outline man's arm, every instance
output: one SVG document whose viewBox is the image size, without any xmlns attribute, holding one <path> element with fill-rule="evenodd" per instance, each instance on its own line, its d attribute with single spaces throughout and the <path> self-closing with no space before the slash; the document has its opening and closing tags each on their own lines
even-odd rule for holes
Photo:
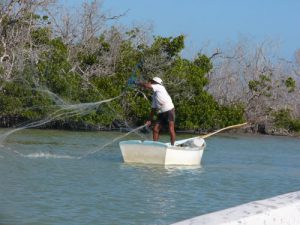
<svg viewBox="0 0 300 225">
<path fill-rule="evenodd" d="M 146 125 L 149 126 L 150 126 L 153 119 L 154 115 L 156 111 L 156 109 L 155 108 L 151 108 L 151 110 L 149 118 L 146 122 Z"/>
<path fill-rule="evenodd" d="M 137 83 L 138 85 L 144 88 L 151 89 L 152 88 L 152 84 L 149 82 L 141 82 Z"/>
</svg>

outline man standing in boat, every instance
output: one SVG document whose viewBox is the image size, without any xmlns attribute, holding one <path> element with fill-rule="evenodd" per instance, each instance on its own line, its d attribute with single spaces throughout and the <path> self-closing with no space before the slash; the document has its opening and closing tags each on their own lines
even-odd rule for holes
<svg viewBox="0 0 300 225">
<path fill-rule="evenodd" d="M 149 119 L 146 123 L 149 127 L 153 120 L 155 114 L 157 114 L 157 118 L 154 122 L 153 129 L 153 140 L 158 142 L 160 129 L 165 125 L 168 125 L 170 136 L 170 140 L 172 145 L 174 145 L 175 139 L 175 110 L 174 105 L 170 96 L 167 91 L 163 85 L 162 79 L 158 77 L 155 77 L 146 83 L 140 83 L 141 86 L 148 89 L 152 89 L 153 93 L 152 98 L 151 112 L 150 113 Z"/>
</svg>

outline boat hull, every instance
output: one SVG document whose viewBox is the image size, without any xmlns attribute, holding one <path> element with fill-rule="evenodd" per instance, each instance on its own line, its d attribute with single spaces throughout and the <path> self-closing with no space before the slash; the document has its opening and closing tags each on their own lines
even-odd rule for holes
<svg viewBox="0 0 300 225">
<path fill-rule="evenodd" d="M 150 141 L 132 140 L 127 141 L 123 141 L 119 143 L 123 158 L 125 163 L 140 163 L 149 164 L 172 165 L 200 165 L 201 160 L 205 146 L 204 140 L 201 142 L 204 143 L 200 146 L 194 146 L 188 145 L 186 146 L 182 145 L 182 141 L 176 145 L 172 146 L 168 143 Z"/>
</svg>

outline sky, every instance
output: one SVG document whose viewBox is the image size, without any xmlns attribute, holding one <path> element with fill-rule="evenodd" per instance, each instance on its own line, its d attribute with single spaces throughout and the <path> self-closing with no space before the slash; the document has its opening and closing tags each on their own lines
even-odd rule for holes
<svg viewBox="0 0 300 225">
<path fill-rule="evenodd" d="M 193 58 L 202 48 L 207 48 L 212 51 L 217 48 L 221 48 L 229 42 L 236 42 L 242 37 L 246 37 L 255 43 L 261 43 L 266 40 L 270 40 L 278 44 L 280 49 L 278 53 L 280 57 L 290 60 L 293 59 L 295 51 L 300 48 L 300 0 L 102 0 L 103 10 L 115 15 L 127 12 L 126 16 L 122 17 L 119 22 L 125 25 L 130 26 L 136 24 L 153 24 L 153 35 L 159 35 L 165 37 L 175 37 L 182 34 L 186 36 L 185 48 L 182 55 L 188 58 Z M 58 0 L 65 5 L 75 7 L 80 6 L 83 2 L 89 0 Z"/>
</svg>

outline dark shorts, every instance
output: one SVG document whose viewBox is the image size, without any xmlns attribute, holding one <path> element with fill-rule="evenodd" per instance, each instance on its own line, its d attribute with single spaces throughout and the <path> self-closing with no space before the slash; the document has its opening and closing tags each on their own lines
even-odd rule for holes
<svg viewBox="0 0 300 225">
<path fill-rule="evenodd" d="M 175 122 L 175 110 L 174 108 L 170 110 L 162 113 L 158 113 L 157 118 L 158 119 L 154 122 L 162 125 L 167 125 L 168 123 L 172 121 Z"/>
</svg>

